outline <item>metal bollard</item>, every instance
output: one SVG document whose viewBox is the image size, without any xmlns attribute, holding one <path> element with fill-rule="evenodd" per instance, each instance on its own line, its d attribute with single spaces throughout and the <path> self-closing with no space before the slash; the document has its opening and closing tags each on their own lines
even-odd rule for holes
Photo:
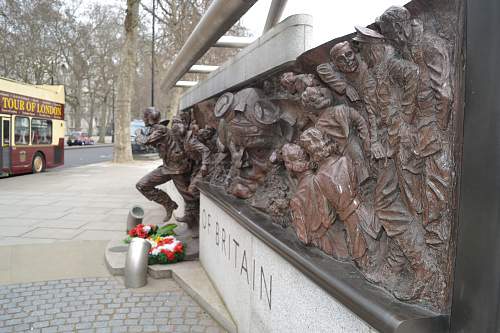
<svg viewBox="0 0 500 333">
<path fill-rule="evenodd" d="M 129 246 L 126 259 L 125 266 L 124 279 L 126 288 L 139 288 L 147 284 L 148 256 L 148 252 L 151 248 L 151 244 L 144 239 L 140 238 L 133 238 Z"/>
<path fill-rule="evenodd" d="M 134 228 L 136 225 L 141 224 L 144 217 L 144 209 L 140 206 L 136 205 L 131 208 L 128 215 L 127 220 L 127 232 Z"/>
</svg>

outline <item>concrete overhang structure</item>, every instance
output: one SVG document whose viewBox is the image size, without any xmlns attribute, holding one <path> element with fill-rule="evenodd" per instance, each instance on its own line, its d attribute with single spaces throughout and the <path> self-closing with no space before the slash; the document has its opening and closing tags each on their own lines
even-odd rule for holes
<svg viewBox="0 0 500 333">
<path fill-rule="evenodd" d="M 183 110 L 189 108 L 198 103 L 232 89 L 237 88 L 270 73 L 293 64 L 300 55 L 312 47 L 313 28 L 311 15 L 300 14 L 291 16 L 282 21 L 221 66 L 215 71 L 208 75 L 207 78 L 185 92 L 181 97 L 179 109 Z"/>
</svg>

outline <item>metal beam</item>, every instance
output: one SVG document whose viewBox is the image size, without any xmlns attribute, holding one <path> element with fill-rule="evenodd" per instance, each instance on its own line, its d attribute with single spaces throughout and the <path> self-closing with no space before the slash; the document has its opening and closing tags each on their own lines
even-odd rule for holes
<svg viewBox="0 0 500 333">
<path fill-rule="evenodd" d="M 266 21 L 263 31 L 263 34 L 267 31 L 269 30 L 278 23 L 283 13 L 285 7 L 287 3 L 287 0 L 272 0 Z"/>
<path fill-rule="evenodd" d="M 243 48 L 249 45 L 257 39 L 253 37 L 247 37 L 227 36 L 223 36 L 212 46 L 216 47 L 231 48 Z"/>
<path fill-rule="evenodd" d="M 208 50 L 223 35 L 254 5 L 257 0 L 214 0 L 193 31 L 181 49 L 174 62 L 170 67 L 163 82 L 161 87 L 163 91 L 169 90 Z"/>
<path fill-rule="evenodd" d="M 218 69 L 219 67 L 220 66 L 206 65 L 194 65 L 189 69 L 188 73 L 207 74 L 212 72 Z"/>
<path fill-rule="evenodd" d="M 180 80 L 182 81 L 177 81 L 174 86 L 177 87 L 192 87 L 198 84 L 198 81 L 184 81 Z"/>
</svg>

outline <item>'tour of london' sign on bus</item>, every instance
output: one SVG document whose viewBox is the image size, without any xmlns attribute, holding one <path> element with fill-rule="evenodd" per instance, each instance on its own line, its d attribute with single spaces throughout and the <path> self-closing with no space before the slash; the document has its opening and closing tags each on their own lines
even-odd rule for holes
<svg viewBox="0 0 500 333">
<path fill-rule="evenodd" d="M 51 119 L 64 120 L 64 105 L 57 103 L 35 98 L 2 91 L 0 91 L 0 113 L 8 113 L 18 115 L 32 116 Z"/>
<path fill-rule="evenodd" d="M 41 172 L 48 168 L 56 167 L 64 164 L 64 141 L 65 129 L 64 112 L 65 96 L 64 85 L 32 85 L 11 80 L 0 77 L 0 178 L 7 176 L 32 172 L 36 173 Z"/>
</svg>

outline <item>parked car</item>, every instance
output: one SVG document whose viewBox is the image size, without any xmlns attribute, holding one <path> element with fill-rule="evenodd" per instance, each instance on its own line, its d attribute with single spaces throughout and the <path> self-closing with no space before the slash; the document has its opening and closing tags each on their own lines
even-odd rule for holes
<svg viewBox="0 0 500 333">
<path fill-rule="evenodd" d="M 131 135 L 131 139 L 132 153 L 135 154 L 139 154 L 154 153 L 156 152 L 156 148 L 138 143 L 136 139 L 138 134 L 144 133 L 146 132 L 146 128 L 144 122 L 141 120 L 137 120 L 137 119 L 131 121 L 130 130 Z"/>
<path fill-rule="evenodd" d="M 93 145 L 95 142 L 89 137 L 88 133 L 83 132 L 79 131 L 75 131 L 70 133 L 69 137 L 67 142 L 68 146 L 78 145 L 82 146 L 83 145 Z"/>
</svg>

